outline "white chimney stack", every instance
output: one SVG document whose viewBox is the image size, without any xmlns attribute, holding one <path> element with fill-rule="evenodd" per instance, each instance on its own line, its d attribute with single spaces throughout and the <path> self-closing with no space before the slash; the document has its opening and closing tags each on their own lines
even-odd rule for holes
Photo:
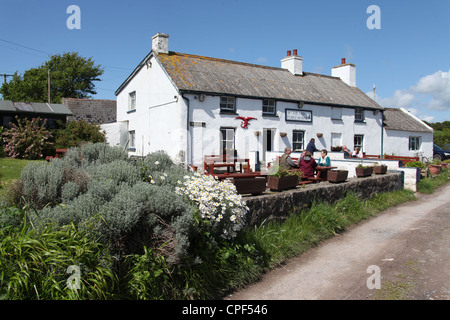
<svg viewBox="0 0 450 320">
<path fill-rule="evenodd" d="M 294 75 L 303 75 L 303 70 L 302 72 L 303 66 L 303 59 L 302 57 L 297 55 L 297 49 L 294 49 L 292 55 L 290 50 L 287 51 L 287 56 L 283 59 L 281 61 L 281 68 L 286 69 L 292 73 Z"/>
<path fill-rule="evenodd" d="M 168 54 L 169 50 L 168 41 L 169 35 L 162 33 L 156 33 L 152 38 L 152 51 L 156 52 L 157 53 L 163 53 Z"/>
<path fill-rule="evenodd" d="M 332 68 L 331 73 L 332 77 L 337 77 L 350 86 L 355 87 L 356 87 L 356 67 L 355 65 L 350 63 L 346 63 L 345 58 L 341 58 L 341 64 Z"/>
</svg>

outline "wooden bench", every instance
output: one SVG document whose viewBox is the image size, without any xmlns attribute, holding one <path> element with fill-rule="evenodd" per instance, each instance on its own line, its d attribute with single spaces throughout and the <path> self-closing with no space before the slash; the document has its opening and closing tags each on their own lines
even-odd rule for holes
<svg viewBox="0 0 450 320">
<path fill-rule="evenodd" d="M 376 155 L 364 154 L 363 158 L 366 159 L 381 159 L 381 156 L 380 155 Z"/>
<path fill-rule="evenodd" d="M 398 156 L 394 156 L 386 155 L 385 154 L 384 159 L 391 160 L 400 160 L 402 165 L 406 163 L 416 161 L 420 161 L 419 158 L 420 157 L 416 157 Z"/>
<path fill-rule="evenodd" d="M 55 155 L 53 156 L 47 156 L 45 160 L 47 161 L 51 161 L 54 158 L 62 158 L 64 155 L 68 150 L 69 149 L 56 149 L 55 151 Z"/>
</svg>

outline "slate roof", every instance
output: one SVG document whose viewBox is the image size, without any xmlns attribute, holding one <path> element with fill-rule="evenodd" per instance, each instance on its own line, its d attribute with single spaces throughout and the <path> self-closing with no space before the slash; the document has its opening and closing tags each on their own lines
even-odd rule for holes
<svg viewBox="0 0 450 320">
<path fill-rule="evenodd" d="M 385 118 L 384 123 L 385 129 L 390 130 L 417 132 L 432 133 L 433 129 L 415 117 L 406 110 L 401 108 L 385 108 L 384 114 Z"/>
<path fill-rule="evenodd" d="M 309 103 L 314 104 L 348 106 L 382 110 L 382 107 L 358 88 L 349 86 L 340 79 L 335 77 L 305 72 L 300 76 L 295 76 L 285 69 L 258 65 L 188 54 L 173 52 L 156 54 L 151 52 L 138 66 L 135 70 L 119 88 L 116 92 L 116 96 L 132 78 L 137 71 L 143 66 L 151 54 L 155 54 L 162 65 L 177 87 L 182 92 L 232 95 L 240 97 L 261 98 Z"/>
<path fill-rule="evenodd" d="M 0 111 L 7 112 L 15 112 L 13 113 L 22 112 L 26 112 L 44 114 L 71 115 L 73 113 L 63 104 L 44 103 L 28 102 L 20 102 L 5 100 L 0 100 Z"/>
</svg>

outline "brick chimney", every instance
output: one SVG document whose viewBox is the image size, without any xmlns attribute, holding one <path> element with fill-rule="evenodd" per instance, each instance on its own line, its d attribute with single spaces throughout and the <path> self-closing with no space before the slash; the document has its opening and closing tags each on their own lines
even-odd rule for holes
<svg viewBox="0 0 450 320">
<path fill-rule="evenodd" d="M 303 59 L 302 57 L 297 55 L 297 49 L 294 49 L 292 55 L 290 50 L 287 51 L 287 56 L 283 59 L 281 61 L 281 68 L 289 70 L 293 75 L 302 75 L 303 73 L 302 69 L 303 65 Z"/>
<path fill-rule="evenodd" d="M 169 52 L 169 48 L 168 43 L 169 35 L 162 33 L 156 33 L 152 38 L 152 51 L 153 51 L 157 53 L 165 53 L 167 54 Z"/>
<path fill-rule="evenodd" d="M 341 64 L 332 68 L 331 73 L 332 77 L 337 77 L 350 86 L 355 87 L 356 87 L 356 67 L 355 65 L 350 63 L 346 63 L 345 57 L 341 59 Z"/>
</svg>

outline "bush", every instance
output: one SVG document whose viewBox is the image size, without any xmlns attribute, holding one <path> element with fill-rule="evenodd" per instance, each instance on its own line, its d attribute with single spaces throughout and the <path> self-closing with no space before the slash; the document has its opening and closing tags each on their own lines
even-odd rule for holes
<svg viewBox="0 0 450 320">
<path fill-rule="evenodd" d="M 25 200 L 25 203 L 17 203 L 15 205 L 32 204 L 35 209 L 40 209 L 48 205 L 53 206 L 73 198 L 87 189 L 87 185 L 90 178 L 88 174 L 83 169 L 73 168 L 63 160 L 57 158 L 49 162 L 34 162 L 27 165 L 23 170 L 21 174 L 19 192 L 21 193 L 17 200 Z M 69 187 L 74 194 L 74 184 L 78 187 L 76 194 L 69 195 Z M 69 186 L 64 186 L 69 183 Z"/>
<path fill-rule="evenodd" d="M 425 167 L 425 164 L 420 161 L 412 161 L 407 163 L 406 162 L 406 167 L 416 167 L 422 169 L 426 168 Z"/>
<path fill-rule="evenodd" d="M 55 130 L 55 148 L 69 148 L 79 146 L 81 143 L 86 142 L 96 143 L 101 142 L 106 142 L 105 133 L 101 131 L 100 125 L 91 124 L 84 120 L 79 120 L 77 121 L 71 121 L 66 124 L 63 124 L 63 128 Z"/>
<path fill-rule="evenodd" d="M 11 123 L 11 128 L 4 131 L 3 136 L 3 140 L 5 143 L 5 151 L 10 157 L 17 158 L 21 158 L 30 160 L 41 159 L 44 155 L 44 151 L 50 147 L 52 143 L 49 140 L 52 136 L 50 132 L 45 128 L 46 119 L 41 123 L 40 117 L 31 119 L 31 121 L 27 119 L 20 119 L 17 115 L 16 118 L 17 124 Z"/>
</svg>

